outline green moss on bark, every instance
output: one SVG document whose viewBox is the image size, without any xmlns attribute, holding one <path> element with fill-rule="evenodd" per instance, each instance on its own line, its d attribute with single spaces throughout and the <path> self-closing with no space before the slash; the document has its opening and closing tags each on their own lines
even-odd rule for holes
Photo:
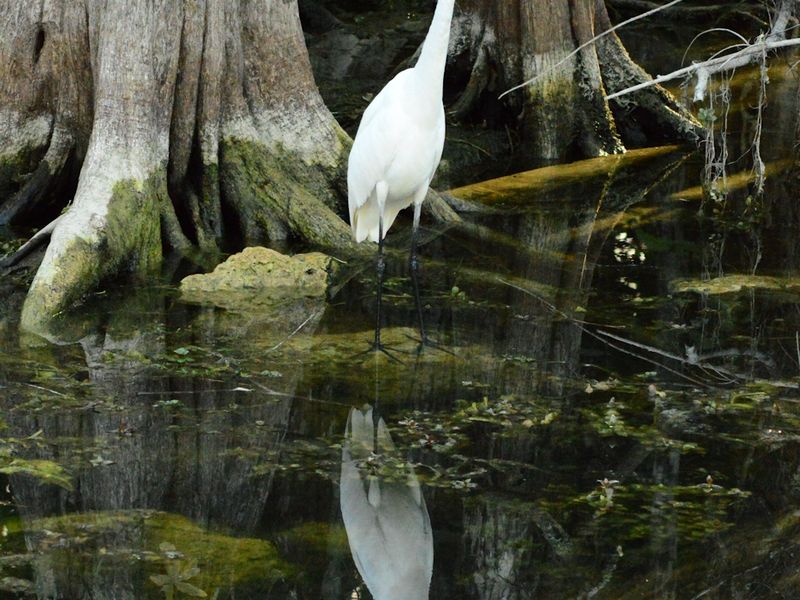
<svg viewBox="0 0 800 600">
<path fill-rule="evenodd" d="M 300 238 L 320 248 L 344 250 L 353 253 L 361 252 L 353 241 L 350 228 L 324 200 L 330 199 L 332 184 L 322 167 L 308 164 L 299 157 L 279 146 L 269 148 L 257 142 L 235 138 L 227 138 L 222 142 L 220 156 L 220 173 L 224 202 L 236 219 L 247 245 L 271 243 L 291 237 Z"/>
<path fill-rule="evenodd" d="M 158 511 L 136 510 L 124 510 L 75 514 L 41 519 L 32 523 L 30 528 L 34 531 L 44 530 L 57 532 L 68 542 L 64 548 L 42 549 L 53 561 L 56 577 L 68 574 L 71 569 L 84 568 L 87 580 L 98 575 L 89 571 L 99 567 L 70 542 L 80 538 L 80 549 L 106 547 L 110 550 L 106 556 L 107 568 L 128 570 L 132 573 L 141 568 L 141 564 L 131 560 L 128 553 L 108 544 L 110 539 L 124 539 L 135 552 L 145 554 L 150 558 L 145 563 L 147 575 L 162 574 L 168 565 L 178 560 L 181 566 L 196 564 L 200 571 L 189 581 L 197 588 L 210 591 L 244 583 L 276 581 L 296 576 L 296 570 L 282 558 L 274 544 L 266 540 L 243 537 L 234 537 L 215 532 L 206 531 L 182 515 Z"/>
<path fill-rule="evenodd" d="M 93 237 L 77 235 L 56 245 L 53 257 L 49 249 L 25 301 L 21 319 L 22 328 L 34 331 L 42 330 L 56 316 L 79 300 L 87 293 L 97 288 L 102 280 L 123 272 L 142 274 L 150 272 L 161 263 L 161 240 L 159 204 L 166 191 L 166 181 L 163 173 L 156 173 L 145 181 L 123 180 L 114 185 L 102 230 Z M 93 224 L 85 222 L 80 230 L 91 231 Z M 54 241 L 67 233 L 60 233 L 57 228 L 53 236 Z M 78 231 L 73 219 L 69 232 Z M 96 216 L 85 210 L 86 220 Z"/>
</svg>

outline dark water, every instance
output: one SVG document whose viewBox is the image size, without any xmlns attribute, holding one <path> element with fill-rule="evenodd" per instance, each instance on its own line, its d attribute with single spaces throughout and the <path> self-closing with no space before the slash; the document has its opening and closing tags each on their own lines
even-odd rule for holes
<svg viewBox="0 0 800 600">
<path fill-rule="evenodd" d="M 422 283 L 427 326 L 448 352 L 432 349 L 416 355 L 414 307 L 403 254 L 409 224 L 398 222 L 391 236 L 385 339 L 401 362 L 364 354 L 374 321 L 374 281 L 369 263 L 344 266 L 334 298 L 263 307 L 203 307 L 183 303 L 172 285 L 111 289 L 65 320 L 48 341 L 19 337 L 16 325 L 22 294 L 8 286 L 0 323 L 0 401 L 3 406 L 0 457 L 0 596 L 52 598 L 103 598 L 370 599 L 368 584 L 379 600 L 579 598 L 797 598 L 800 594 L 800 258 L 796 176 L 780 160 L 790 155 L 794 134 L 784 119 L 794 94 L 788 92 L 772 102 L 764 155 L 774 168 L 763 197 L 747 202 L 747 188 L 731 192 L 725 207 L 699 198 L 699 156 L 667 151 L 581 164 L 455 194 L 483 196 L 492 208 L 446 230 L 426 229 Z M 742 107 L 730 133 L 745 141 L 753 128 L 754 111 Z M 727 290 L 696 291 L 710 277 Z M 429 597 L 426 591 L 430 555 L 433 563 Z M 376 530 L 391 541 L 376 545 Z"/>
</svg>

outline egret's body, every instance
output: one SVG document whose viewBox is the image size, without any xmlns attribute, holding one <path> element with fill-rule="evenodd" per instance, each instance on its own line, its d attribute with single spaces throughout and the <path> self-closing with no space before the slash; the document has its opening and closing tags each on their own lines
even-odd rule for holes
<svg viewBox="0 0 800 600">
<path fill-rule="evenodd" d="M 415 69 L 404 70 L 388 83 L 367 108 L 364 114 L 351 151 L 348 167 L 348 192 L 351 224 L 356 241 L 379 241 L 381 207 L 384 236 L 399 212 L 413 203 L 421 204 L 441 158 L 445 134 L 445 121 L 441 93 L 432 93 L 426 74 Z M 380 202 L 384 186 L 385 194 L 382 207 Z"/>
<path fill-rule="evenodd" d="M 348 191 L 350 222 L 356 241 L 372 240 L 379 243 L 378 274 L 378 319 L 375 342 L 376 348 L 380 348 L 380 315 L 383 269 L 383 238 L 401 210 L 413 204 L 414 210 L 411 257 L 412 276 L 419 314 L 422 342 L 426 342 L 418 290 L 416 248 L 416 237 L 422 203 L 441 158 L 445 135 L 445 116 L 442 101 L 442 89 L 454 0 L 439 0 L 417 64 L 394 77 L 371 102 L 363 116 L 348 160 Z"/>
<path fill-rule="evenodd" d="M 428 600 L 433 567 L 433 538 L 429 516 L 419 482 L 412 468 L 406 465 L 405 481 L 399 477 L 385 478 L 374 474 L 370 465 L 370 457 L 379 457 L 385 454 L 396 456 L 394 444 L 382 418 L 375 419 L 372 407 L 363 410 L 351 409 L 342 450 L 342 461 L 340 481 L 340 504 L 346 533 L 355 565 L 375 600 Z"/>
</svg>

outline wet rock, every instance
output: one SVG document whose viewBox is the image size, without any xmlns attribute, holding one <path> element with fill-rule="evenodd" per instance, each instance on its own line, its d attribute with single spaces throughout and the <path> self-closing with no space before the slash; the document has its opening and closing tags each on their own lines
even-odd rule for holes
<svg viewBox="0 0 800 600">
<path fill-rule="evenodd" d="M 347 74 L 350 67 L 359 51 L 359 38 L 354 34 L 342 31 L 330 31 L 313 43 L 314 52 L 310 54 L 312 65 L 315 71 L 325 73 L 330 79 L 343 79 Z"/>
<path fill-rule="evenodd" d="M 182 281 L 180 287 L 182 298 L 187 302 L 216 305 L 227 308 L 245 308 L 249 306 L 271 305 L 288 300 L 312 297 L 324 297 L 337 263 L 332 257 L 318 252 L 288 256 L 264 247 L 251 247 L 235 255 L 216 267 L 212 273 L 187 276 Z"/>
<path fill-rule="evenodd" d="M 314 0 L 299 0 L 298 5 L 302 26 L 304 32 L 317 34 L 326 32 L 343 26 L 342 22 L 338 19 L 324 6 Z"/>
</svg>

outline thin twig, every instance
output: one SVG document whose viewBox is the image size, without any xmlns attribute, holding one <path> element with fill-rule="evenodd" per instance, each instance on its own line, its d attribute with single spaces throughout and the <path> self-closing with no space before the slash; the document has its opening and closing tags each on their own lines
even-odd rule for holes
<svg viewBox="0 0 800 600">
<path fill-rule="evenodd" d="M 606 346 L 663 369 L 693 384 L 709 388 L 715 387 L 710 384 L 693 378 L 675 369 L 673 369 L 648 357 L 611 343 L 600 335 L 589 329 L 570 317 L 542 298 L 530 291 L 498 277 L 498 281 L 533 297 L 539 300 L 547 307 L 566 318 L 570 321 L 583 332 L 599 341 Z"/>
<path fill-rule="evenodd" d="M 688 366 L 698 367 L 706 371 L 710 371 L 719 376 L 723 383 L 732 383 L 738 380 L 738 377 L 733 373 L 725 369 L 697 361 L 693 361 L 688 359 L 633 340 L 627 339 L 605 331 L 598 331 L 598 334 L 632 346 L 664 357 L 681 363 Z"/>
<path fill-rule="evenodd" d="M 720 32 L 729 33 L 739 38 L 744 43 L 741 45 L 749 45 L 749 41 L 737 32 L 728 28 L 711 28 L 701 32 L 694 37 L 687 47 L 681 60 L 681 65 L 683 65 L 689 52 L 696 41 L 701 37 L 709 33 Z"/>
<path fill-rule="evenodd" d="M 798 366 L 800 369 L 800 332 L 796 331 L 795 335 L 796 347 L 797 356 L 798 362 Z"/>
<path fill-rule="evenodd" d="M 478 145 L 474 143 L 467 140 L 456 138 L 451 138 L 447 141 L 457 143 L 465 145 L 473 148 L 477 150 L 489 158 L 493 160 L 494 156 L 490 152 Z"/>
<path fill-rule="evenodd" d="M 638 84 L 606 96 L 605 100 L 609 100 L 692 74 L 701 69 L 712 69 L 716 72 L 733 69 L 749 63 L 752 57 L 757 55 L 765 48 L 771 50 L 800 45 L 800 38 L 768 43 L 761 41 L 731 55 L 721 57 L 700 63 L 696 63 L 692 65 L 665 75 L 661 75 L 649 81 Z M 739 63 L 738 59 L 747 57 L 747 62 Z M 734 59 L 736 63 L 731 63 Z"/>
<path fill-rule="evenodd" d="M 498 281 L 513 288 L 523 292 L 533 297 L 548 308 L 563 318 L 577 324 L 584 325 L 590 325 L 612 329 L 626 329 L 625 325 L 613 325 L 602 323 L 591 322 L 575 318 L 560 310 L 556 306 L 540 295 L 532 291 L 502 279 L 503 278 L 497 277 Z"/>
<path fill-rule="evenodd" d="M 304 321 L 290 334 L 280 342 L 266 351 L 268 353 L 273 351 L 277 349 L 299 332 L 307 323 L 320 314 L 320 311 L 316 311 L 318 312 L 313 313 Z"/>
<path fill-rule="evenodd" d="M 65 394 L 52 389 L 47 388 L 42 386 L 26 382 L 22 384 L 39 390 L 40 390 L 48 392 L 55 395 L 61 396 L 65 396 Z"/>
<path fill-rule="evenodd" d="M 216 393 L 246 392 L 251 392 L 253 391 L 242 387 L 238 387 L 234 388 L 217 388 L 198 390 L 173 390 L 151 391 L 141 391 L 137 392 L 137 396 L 184 395 L 192 395 L 209 392 Z"/>
</svg>

